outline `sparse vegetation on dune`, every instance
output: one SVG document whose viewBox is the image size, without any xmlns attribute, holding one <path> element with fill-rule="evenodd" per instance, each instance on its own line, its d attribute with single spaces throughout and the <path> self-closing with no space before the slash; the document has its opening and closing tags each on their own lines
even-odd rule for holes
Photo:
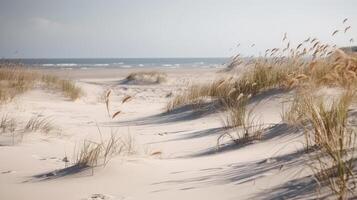
<svg viewBox="0 0 357 200">
<path fill-rule="evenodd" d="M 198 84 L 190 86 L 186 91 L 181 94 L 177 95 L 168 103 L 167 108 L 168 111 L 172 110 L 183 105 L 194 104 L 199 103 L 199 100 L 207 97 L 211 97 L 226 101 L 234 101 L 241 94 L 249 95 L 253 96 L 262 91 L 273 88 L 292 89 L 290 88 L 309 86 L 334 86 L 346 88 L 347 87 L 355 87 L 357 82 L 357 57 L 347 54 L 342 51 L 337 49 L 333 56 L 310 59 L 303 57 L 297 57 L 293 55 L 281 58 L 264 58 L 252 60 L 245 71 L 235 77 L 228 76 L 207 84 Z"/>
<path fill-rule="evenodd" d="M 166 107 L 168 111 L 184 105 L 200 103 L 200 99 L 208 97 L 218 98 L 219 100 L 230 101 L 234 101 L 241 94 L 254 96 L 260 92 L 272 88 L 282 88 L 289 89 L 306 86 L 310 87 L 329 86 L 334 86 L 346 88 L 351 87 L 356 87 L 357 83 L 357 56 L 352 53 L 347 53 L 338 48 L 334 45 L 324 44 L 316 38 L 308 38 L 295 46 L 291 45 L 285 33 L 283 40 L 283 48 L 266 49 L 264 57 L 258 57 L 242 58 L 240 54 L 235 55 L 227 67 L 229 74 L 225 77 L 211 83 L 203 84 L 195 84 L 191 86 L 184 92 L 173 97 Z M 232 70 L 238 67 L 240 70 L 236 71 Z M 231 75 L 236 72 L 235 76 Z"/>
<path fill-rule="evenodd" d="M 28 121 L 22 121 L 18 119 L 15 118 L 9 114 L 4 114 L 0 119 L 0 135 L 4 136 L 4 138 L 9 138 L 13 139 L 11 145 L 14 145 L 21 142 L 26 133 L 31 133 L 35 132 L 45 134 L 55 133 L 59 135 L 60 131 L 51 121 L 46 118 L 42 116 L 35 116 L 31 117 Z M 7 139 L 5 141 L 6 145 L 10 145 L 8 144 L 10 143 L 6 142 Z"/>
<path fill-rule="evenodd" d="M 82 93 L 81 89 L 74 84 L 72 80 L 59 79 L 61 78 L 51 75 L 45 75 L 33 70 L 27 68 L 19 64 L 13 64 L 0 64 L 0 104 L 7 103 L 13 99 L 14 97 L 27 91 L 32 88 L 37 84 L 43 85 L 48 88 L 53 89 L 60 90 L 64 95 L 72 100 L 74 100 L 80 97 Z"/>
<path fill-rule="evenodd" d="M 74 165 L 82 168 L 89 167 L 93 168 L 99 166 L 105 166 L 110 160 L 113 156 L 118 155 L 126 155 L 132 153 L 132 143 L 131 138 L 127 140 L 120 136 L 116 133 L 112 133 L 109 138 L 105 139 L 101 138 L 100 142 L 96 142 L 88 140 L 84 140 L 83 143 L 74 156 Z"/>
<path fill-rule="evenodd" d="M 248 109 L 247 106 L 249 97 L 242 94 L 238 96 L 236 101 L 225 102 L 225 107 L 227 111 L 226 118 L 224 121 L 224 124 L 227 129 L 227 131 L 219 136 L 217 140 L 217 146 L 220 147 L 220 144 L 224 138 L 228 137 L 231 140 L 237 144 L 246 144 L 253 141 L 262 139 L 263 128 L 261 124 L 260 125 L 253 114 L 254 107 Z M 228 131 L 233 128 L 233 132 Z"/>
<path fill-rule="evenodd" d="M 135 72 L 131 73 L 126 77 L 125 81 L 127 82 L 141 84 L 159 84 L 167 81 L 167 74 L 163 72 L 155 71 L 138 71 L 140 72 Z"/>
<path fill-rule="evenodd" d="M 356 188 L 354 169 L 355 163 L 356 127 L 349 123 L 349 109 L 352 104 L 357 86 L 357 58 L 356 54 L 338 48 L 334 45 L 324 44 L 316 38 L 308 38 L 295 46 L 291 45 L 285 33 L 283 40 L 283 48 L 266 49 L 264 57 L 246 59 L 238 55 L 234 57 L 222 74 L 229 72 L 225 77 L 210 83 L 192 85 L 186 91 L 173 97 L 167 104 L 167 111 L 171 111 L 184 105 L 196 105 L 208 99 L 219 101 L 226 110 L 224 124 L 229 130 L 234 129 L 233 131 L 228 131 L 218 137 L 217 143 L 219 147 L 224 138 L 228 137 L 232 141 L 239 144 L 261 139 L 263 132 L 263 124 L 259 124 L 254 120 L 252 109 L 248 110 L 249 100 L 261 92 L 272 89 L 294 90 L 295 94 L 288 108 L 284 108 L 281 116 L 283 121 L 291 125 L 296 125 L 305 131 L 307 147 L 317 149 L 311 159 L 311 166 L 318 181 L 324 186 L 328 186 L 333 194 L 339 199 L 348 199 Z M 326 95 L 315 95 L 320 89 L 332 87 L 343 92 L 342 96 L 337 94 L 332 101 L 326 99 Z M 337 34 L 336 30 L 333 35 Z"/>
<path fill-rule="evenodd" d="M 356 186 L 354 169 L 355 163 L 356 127 L 350 124 L 348 118 L 348 113 L 353 99 L 355 95 L 355 91 L 346 91 L 336 100 L 334 100 L 330 103 L 325 100 L 324 97 L 314 97 L 310 95 L 304 95 L 298 104 L 302 111 L 301 114 L 305 119 L 302 123 L 305 127 L 312 126 L 312 129 L 306 128 L 305 132 L 307 143 L 307 148 L 314 146 L 318 148 L 318 154 L 311 157 L 313 163 L 311 166 L 318 181 L 323 185 L 327 185 L 338 199 L 347 199 Z"/>
<path fill-rule="evenodd" d="M 58 77 L 51 75 L 43 75 L 41 78 L 41 79 L 46 86 L 47 87 L 53 89 L 55 89 L 61 91 L 64 95 L 72 100 L 75 100 L 79 98 L 83 93 L 83 91 L 78 87 L 75 84 L 72 80 L 60 79 Z"/>
<path fill-rule="evenodd" d="M 20 66 L 15 65 L 5 66 L 1 66 L 0 64 L 0 103 L 6 103 L 12 100 L 15 96 L 24 92 L 32 88 L 38 76 L 38 74 L 32 71 L 25 69 Z"/>
<path fill-rule="evenodd" d="M 97 126 L 100 137 L 99 142 L 88 140 L 84 140 L 79 150 L 75 152 L 73 166 L 81 168 L 86 168 L 90 167 L 92 170 L 92 175 L 94 172 L 94 168 L 100 166 L 105 167 L 112 157 L 116 155 L 130 154 L 134 151 L 133 148 L 133 139 L 129 133 L 127 138 L 124 137 L 111 129 L 111 133 L 109 138 L 104 139 L 101 130 Z M 105 103 L 107 111 L 108 117 L 113 120 L 114 118 L 121 113 L 121 110 L 117 111 L 113 114 L 110 113 L 110 106 L 109 106 L 112 90 L 108 90 L 105 94 Z M 122 99 L 121 104 L 123 104 L 131 100 L 132 96 L 127 96 Z"/>
<path fill-rule="evenodd" d="M 27 132 L 39 131 L 47 134 L 54 130 L 55 128 L 51 122 L 47 119 L 43 117 L 35 116 L 28 121 L 24 128 L 24 131 Z"/>
<path fill-rule="evenodd" d="M 73 165 L 82 168 L 91 167 L 93 172 L 94 167 L 101 166 L 105 166 L 113 156 L 121 154 L 129 154 L 133 152 L 133 140 L 130 135 L 126 138 L 113 131 L 111 128 L 111 134 L 108 139 L 104 139 L 101 131 L 99 127 L 97 127 L 99 132 L 100 138 L 99 142 L 92 141 L 88 140 L 84 140 L 82 145 L 78 152 L 75 152 L 74 161 Z M 110 97 L 112 92 L 111 88 L 105 92 L 104 99 L 107 112 L 109 119 L 113 119 L 122 112 L 119 110 L 112 114 L 110 108 Z M 131 100 L 133 98 L 130 96 L 125 96 L 121 101 L 121 105 Z"/>
<path fill-rule="evenodd" d="M 17 125 L 17 121 L 13 118 L 11 118 L 7 115 L 3 115 L 0 120 L 0 134 L 6 133 L 8 132 L 13 133 L 16 129 Z"/>
</svg>

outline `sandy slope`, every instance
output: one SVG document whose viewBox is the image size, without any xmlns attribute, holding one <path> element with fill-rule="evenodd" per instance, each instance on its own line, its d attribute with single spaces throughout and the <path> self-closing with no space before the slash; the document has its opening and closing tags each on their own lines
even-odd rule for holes
<svg viewBox="0 0 357 200">
<path fill-rule="evenodd" d="M 126 199 L 239 199 L 314 198 L 311 179 L 303 178 L 311 173 L 305 164 L 306 156 L 298 152 L 302 147 L 303 137 L 301 133 L 281 123 L 280 115 L 283 101 L 290 95 L 275 91 L 261 94 L 252 101 L 251 106 L 257 105 L 254 112 L 261 122 L 267 125 L 262 141 L 243 146 L 226 145 L 218 152 L 216 147 L 217 137 L 225 131 L 222 127 L 223 113 L 208 105 L 199 110 L 194 111 L 184 108 L 169 114 L 164 113 L 166 103 L 170 98 L 166 96 L 171 92 L 178 92 L 191 82 L 203 82 L 213 80 L 217 75 L 213 69 L 199 69 L 193 70 L 173 69 L 168 71 L 169 81 L 161 85 L 123 85 L 119 83 L 131 70 L 95 70 L 49 71 L 52 73 L 75 78 L 80 86 L 85 90 L 86 96 L 75 102 L 68 101 L 59 94 L 39 89 L 28 92 L 11 103 L 1 108 L 0 112 L 17 118 L 20 124 L 36 114 L 49 117 L 62 135 L 53 134 L 27 133 L 22 142 L 13 146 L 9 144 L 9 137 L 0 137 L 0 199 Z M 125 136 L 131 135 L 134 140 L 136 153 L 129 156 L 120 156 L 113 158 L 105 168 L 96 168 L 93 176 L 90 170 L 66 175 L 62 177 L 51 177 L 47 180 L 36 178 L 36 175 L 64 168 L 64 164 L 61 160 L 66 154 L 70 159 L 75 147 L 85 139 L 98 139 L 97 124 L 105 135 L 112 131 Z M 107 88 L 113 88 L 112 109 L 120 109 L 124 112 L 115 120 L 109 119 L 106 113 L 105 106 L 100 97 Z M 124 105 L 120 105 L 120 100 L 126 95 L 133 95 L 135 99 Z M 152 156 L 152 152 L 161 152 L 161 155 Z"/>
</svg>

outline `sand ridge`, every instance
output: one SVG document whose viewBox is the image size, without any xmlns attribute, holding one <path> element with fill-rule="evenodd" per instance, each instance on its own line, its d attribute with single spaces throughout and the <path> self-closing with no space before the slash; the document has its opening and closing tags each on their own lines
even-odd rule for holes
<svg viewBox="0 0 357 200">
<path fill-rule="evenodd" d="M 260 121 L 268 124 L 262 141 L 242 146 L 227 145 L 217 150 L 217 137 L 226 130 L 222 126 L 223 112 L 208 108 L 200 110 L 184 109 L 170 113 L 165 113 L 165 107 L 171 92 L 181 92 L 191 81 L 206 82 L 214 80 L 217 75 L 217 70 L 209 69 L 201 69 L 167 70 L 168 82 L 161 84 L 139 85 L 132 84 L 128 85 L 119 83 L 131 70 L 88 70 L 84 73 L 74 71 L 70 73 L 53 69 L 50 73 L 73 78 L 85 92 L 85 96 L 74 102 L 70 102 L 59 94 L 39 89 L 30 91 L 17 98 L 1 110 L 2 113 L 8 113 L 23 121 L 36 114 L 53 118 L 53 123 L 61 131 L 61 135 L 45 135 L 38 133 L 30 133 L 25 135 L 22 142 L 13 146 L 0 146 L 0 160 L 6 161 L 0 165 L 0 199 L 170 199 L 274 199 L 283 194 L 292 197 L 306 198 L 312 191 L 301 189 L 291 190 L 291 187 L 298 187 L 312 171 L 303 164 L 307 157 L 298 153 L 303 147 L 303 134 L 280 123 L 281 102 L 291 94 L 272 92 L 256 97 L 252 104 L 258 104 L 255 109 Z M 98 126 L 103 134 L 110 134 L 114 129 L 116 134 L 129 135 L 133 138 L 135 151 L 132 155 L 114 157 L 105 168 L 95 168 L 93 175 L 87 171 L 44 179 L 35 175 L 64 169 L 63 157 L 67 156 L 70 160 L 74 147 L 86 138 L 98 139 Z M 119 109 L 123 112 L 115 119 L 108 118 L 102 96 L 108 89 L 112 90 L 110 107 L 114 110 Z M 120 103 L 121 99 L 129 94 L 133 99 L 125 104 Z"/>
</svg>

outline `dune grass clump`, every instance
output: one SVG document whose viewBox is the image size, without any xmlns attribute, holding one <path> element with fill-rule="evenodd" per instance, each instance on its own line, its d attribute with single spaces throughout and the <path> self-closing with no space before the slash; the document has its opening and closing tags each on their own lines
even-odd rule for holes
<svg viewBox="0 0 357 200">
<path fill-rule="evenodd" d="M 229 101 L 224 104 L 226 109 L 227 114 L 227 118 L 223 121 L 225 128 L 226 126 L 227 131 L 219 136 L 217 140 L 217 147 L 219 147 L 222 140 L 227 137 L 231 140 L 237 144 L 246 144 L 253 141 L 261 139 L 263 131 L 262 125 L 258 123 L 253 115 L 254 107 L 249 109 L 247 107 L 250 95 L 244 95 L 242 92 L 238 97 L 236 101 Z M 229 131 L 233 129 L 233 133 Z"/>
<path fill-rule="evenodd" d="M 13 118 L 11 118 L 7 115 L 3 115 L 0 120 L 0 133 L 6 133 L 8 132 L 13 133 L 16 129 L 17 125 L 17 121 Z"/>
<path fill-rule="evenodd" d="M 167 111 L 170 111 L 181 106 L 192 104 L 192 105 L 199 104 L 200 102 L 205 100 L 205 98 L 210 97 L 214 97 L 224 95 L 224 93 L 220 94 L 219 92 L 225 90 L 223 89 L 227 89 L 227 85 L 224 80 L 217 80 L 219 81 L 215 81 L 210 84 L 198 84 L 190 86 L 187 91 L 179 95 L 174 96 L 168 103 L 166 107 Z"/>
<path fill-rule="evenodd" d="M 282 111 L 281 116 L 282 121 L 290 125 L 294 125 L 293 126 L 297 125 L 302 124 L 303 121 L 306 120 L 305 115 L 305 111 L 302 103 L 303 99 L 301 93 L 298 92 L 293 98 L 292 100 L 286 101 L 290 103 L 290 105 L 288 105 L 287 110 L 284 106 L 284 102 Z"/>
<path fill-rule="evenodd" d="M 167 74 L 163 72 L 155 71 L 141 71 L 139 72 L 134 72 L 129 74 L 126 78 L 126 82 L 148 84 L 159 84 L 167 81 Z"/>
<path fill-rule="evenodd" d="M 287 88 L 287 80 L 289 76 L 295 69 L 291 66 L 275 66 L 268 60 L 262 60 L 258 59 L 253 66 L 235 78 L 231 76 L 217 80 L 207 84 L 199 84 L 193 85 L 181 94 L 175 96 L 167 103 L 167 110 L 170 111 L 181 106 L 191 104 L 197 104 L 201 102 L 200 100 L 208 97 L 219 100 L 221 102 L 228 102 L 233 103 L 236 101 L 240 94 L 250 94 L 251 97 L 261 92 L 276 87 Z"/>
<path fill-rule="evenodd" d="M 37 116 L 31 117 L 28 121 L 24 123 L 18 122 L 18 120 L 6 114 L 7 115 L 3 115 L 0 119 L 0 135 L 3 134 L 3 136 L 12 138 L 12 145 L 16 145 L 14 144 L 19 143 L 24 139 L 25 133 L 34 132 L 38 132 L 47 134 L 52 133 L 56 132 L 54 131 L 59 131 L 53 124 L 53 123 L 44 117 Z M 59 133 L 61 132 L 57 132 L 55 133 Z"/>
<path fill-rule="evenodd" d="M 55 127 L 52 124 L 49 120 L 43 117 L 35 116 L 31 118 L 30 119 L 25 126 L 24 129 L 25 132 L 33 132 L 39 131 L 47 134 L 54 130 Z"/>
<path fill-rule="evenodd" d="M 304 96 L 300 102 L 300 106 L 303 110 L 302 114 L 306 121 L 302 122 L 306 128 L 309 124 L 313 127 L 311 129 L 307 128 L 305 132 L 307 144 L 307 147 L 315 146 L 319 150 L 319 154 L 312 157 L 313 164 L 311 166 L 318 181 L 323 185 L 327 185 L 335 196 L 339 199 L 347 199 L 349 194 L 351 194 L 356 186 L 354 170 L 355 162 L 355 157 L 354 157 L 356 141 L 356 128 L 351 125 L 348 120 L 348 111 L 355 95 L 354 91 L 347 91 L 337 100 L 333 100 L 332 103 L 328 103 L 323 97 L 314 97 L 310 95 Z"/>
<path fill-rule="evenodd" d="M 133 151 L 133 140 L 130 134 L 127 138 L 115 132 L 111 128 L 111 134 L 109 138 L 105 139 L 104 140 L 103 135 L 99 127 L 97 127 L 100 138 L 99 142 L 88 140 L 84 140 L 83 143 L 78 151 L 75 150 L 73 158 L 73 166 L 80 168 L 92 168 L 92 175 L 94 172 L 94 168 L 100 166 L 105 167 L 112 157 L 116 155 L 125 154 L 131 154 Z M 112 114 L 110 107 L 110 97 L 113 90 L 109 89 L 102 95 L 105 103 L 107 113 L 109 118 L 113 119 L 122 112 L 119 110 Z M 121 105 L 128 102 L 134 97 L 130 96 L 126 96 L 121 100 Z"/>
<path fill-rule="evenodd" d="M 47 88 L 53 89 L 60 90 L 64 95 L 72 100 L 74 100 L 80 97 L 82 93 L 82 90 L 74 84 L 74 82 L 70 80 L 61 79 L 58 77 L 51 75 L 44 75 L 37 71 L 29 69 L 24 66 L 19 64 L 5 63 L 0 63 L 0 104 L 4 104 L 10 102 L 14 97 L 27 91 L 31 89 L 35 86 L 39 84 L 44 84 Z"/>
<path fill-rule="evenodd" d="M 77 151 L 75 150 L 73 158 L 73 166 L 77 167 L 81 169 L 88 168 L 92 168 L 92 175 L 94 172 L 94 168 L 102 166 L 105 167 L 112 158 L 117 155 L 123 155 L 132 153 L 133 149 L 132 145 L 132 138 L 124 139 L 126 138 L 119 136 L 116 132 L 112 132 L 109 138 L 105 139 L 102 136 L 102 135 L 99 129 L 100 137 L 100 141 L 98 142 L 93 141 L 89 140 L 84 140 L 82 146 Z"/>
<path fill-rule="evenodd" d="M 9 102 L 10 101 L 17 95 L 21 94 L 32 88 L 37 78 L 37 73 L 23 68 L 20 66 L 8 64 L 0 64 L 0 104 Z"/>
<path fill-rule="evenodd" d="M 247 105 L 249 97 L 241 93 L 241 94 L 237 99 L 237 101 L 230 101 L 225 104 L 225 107 L 228 113 L 225 125 L 228 128 L 232 128 L 240 126 L 244 126 L 248 120 L 249 117 L 251 113 L 251 111 L 248 112 L 247 109 Z"/>
<path fill-rule="evenodd" d="M 72 80 L 60 79 L 58 77 L 51 75 L 43 75 L 41 78 L 42 82 L 46 85 L 45 86 L 52 89 L 56 89 L 62 92 L 64 95 L 72 100 L 75 100 L 79 98 L 83 93 L 83 91 L 78 87 L 75 84 Z"/>
<path fill-rule="evenodd" d="M 240 54 L 235 55 L 227 66 L 227 70 L 223 71 L 231 76 L 206 84 L 193 85 L 184 92 L 174 97 L 167 105 L 167 110 L 169 111 L 184 105 L 200 103 L 199 99 L 207 97 L 217 98 L 226 101 L 234 101 L 241 93 L 255 95 L 262 91 L 274 88 L 281 88 L 290 89 L 307 86 L 312 87 L 329 86 L 347 88 L 355 88 L 357 85 L 357 58 L 356 54 L 350 53 L 337 48 L 337 46 L 324 43 L 315 38 L 309 37 L 295 45 L 291 44 L 286 33 L 282 41 L 282 47 L 267 49 L 263 57 L 253 57 L 245 58 Z M 233 70 L 238 67 L 242 68 L 245 67 L 237 72 Z M 233 73 L 237 73 L 234 79 L 231 75 Z"/>
</svg>

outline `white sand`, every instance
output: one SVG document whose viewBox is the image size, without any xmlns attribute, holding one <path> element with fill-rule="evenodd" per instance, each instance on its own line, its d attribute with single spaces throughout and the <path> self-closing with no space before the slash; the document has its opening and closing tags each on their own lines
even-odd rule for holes
<svg viewBox="0 0 357 200">
<path fill-rule="evenodd" d="M 75 79 L 87 95 L 74 102 L 69 101 L 60 94 L 38 88 L 18 97 L 12 102 L 1 108 L 0 115 L 7 114 L 23 123 L 31 117 L 39 114 L 50 118 L 61 134 L 51 133 L 47 135 L 39 133 L 26 133 L 22 142 L 15 145 L 9 145 L 9 138 L 0 137 L 0 141 L 5 146 L 0 146 L 0 199 L 8 200 L 55 199 L 61 200 L 80 199 L 143 199 L 147 200 L 170 199 L 174 200 L 185 199 L 274 199 L 279 197 L 304 199 L 316 197 L 310 183 L 306 185 L 304 177 L 312 173 L 304 163 L 307 157 L 296 152 L 302 149 L 303 135 L 282 125 L 280 116 L 283 102 L 289 95 L 275 91 L 258 96 L 252 104 L 259 102 L 254 112 L 260 122 L 272 127 L 264 132 L 263 140 L 245 146 L 233 145 L 223 147 L 220 151 L 216 150 L 217 137 L 225 131 L 222 127 L 223 113 L 211 109 L 195 112 L 191 110 L 180 110 L 171 114 L 163 114 L 166 104 L 170 98 L 166 97 L 170 92 L 177 93 L 191 82 L 204 82 L 213 80 L 218 74 L 212 69 L 175 69 L 167 70 L 169 82 L 159 85 L 120 85 L 120 81 L 130 72 L 135 70 L 125 69 L 115 70 L 49 70 L 48 72 Z M 61 160 L 66 154 L 71 161 L 75 145 L 81 144 L 84 139 L 99 139 L 97 124 L 104 135 L 109 135 L 112 130 L 127 137 L 129 133 L 133 139 L 136 152 L 132 155 L 114 157 L 105 168 L 101 167 L 95 168 L 93 176 L 90 170 L 47 180 L 38 179 L 33 176 L 64 168 L 64 164 Z M 113 89 L 111 110 L 122 110 L 121 114 L 114 120 L 108 118 L 104 103 L 99 98 L 107 88 Z M 134 96 L 133 100 L 123 105 L 119 101 L 126 95 Z M 161 155 L 151 156 L 153 152 L 161 152 Z"/>
</svg>

